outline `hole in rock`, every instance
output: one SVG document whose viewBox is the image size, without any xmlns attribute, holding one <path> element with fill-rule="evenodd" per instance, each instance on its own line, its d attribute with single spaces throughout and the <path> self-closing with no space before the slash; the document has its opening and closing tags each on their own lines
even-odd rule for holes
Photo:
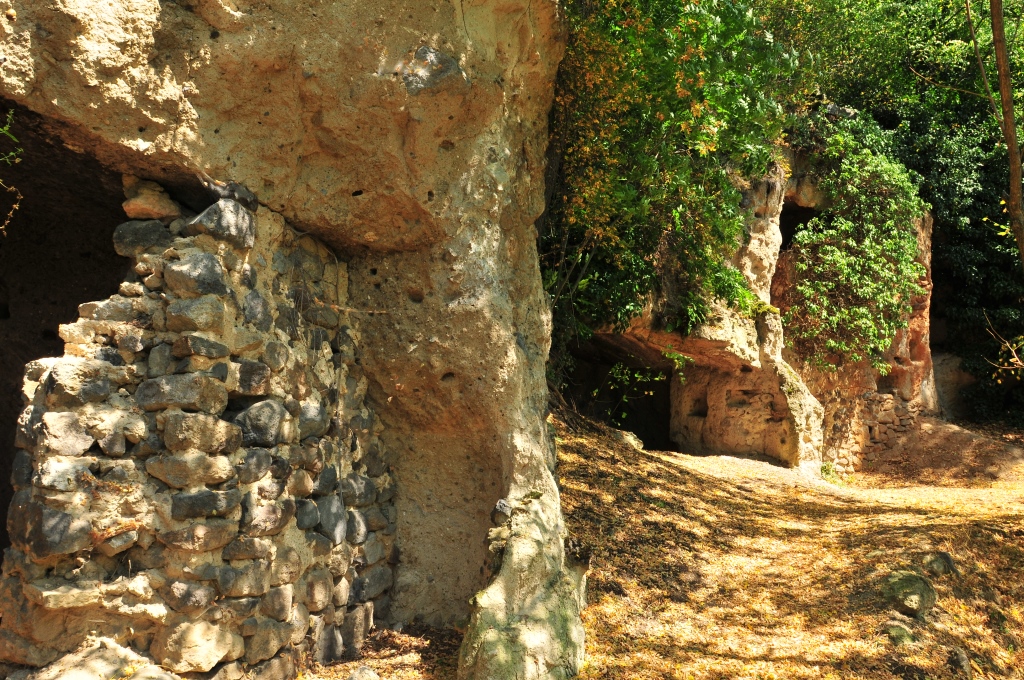
<svg viewBox="0 0 1024 680">
<path fill-rule="evenodd" d="M 424 292 L 421 290 L 416 288 L 412 288 L 407 291 L 410 301 L 418 304 L 423 302 L 425 297 Z"/>
<path fill-rule="evenodd" d="M 609 356 L 607 352 L 586 352 L 586 356 L 577 356 L 576 366 L 569 378 L 565 396 L 583 415 L 600 420 L 616 428 L 634 433 L 648 450 L 672 450 L 676 448 L 670 438 L 671 401 L 670 394 L 671 371 L 646 368 L 633 357 Z"/>
<path fill-rule="evenodd" d="M 77 320 L 79 303 L 100 300 L 116 293 L 130 262 L 114 253 L 112 238 L 114 227 L 127 220 L 120 204 L 124 200 L 120 174 L 106 170 L 93 157 L 71 151 L 43 131 L 40 118 L 22 109 L 17 109 L 11 130 L 24 150 L 21 162 L 12 166 L 0 165 L 0 179 L 18 189 L 24 197 L 4 236 L 0 238 L 0 362 L 0 545 L 8 546 L 6 515 L 13 492 L 10 482 L 16 422 L 22 408 L 21 386 L 26 363 L 36 359 L 63 355 L 64 345 L 58 334 L 59 325 Z M 5 217 L 12 204 L 13 194 L 0 191 L 0 215 Z M 0 99 L 0 113 L 13 108 Z"/>
<path fill-rule="evenodd" d="M 363 195 L 363 190 L 357 190 L 352 192 L 351 196 L 356 197 Z"/>
<path fill-rule="evenodd" d="M 821 215 L 820 211 L 813 208 L 803 207 L 788 201 L 784 203 L 782 211 L 780 215 L 780 229 L 782 236 L 782 244 L 781 249 L 786 250 L 791 246 L 796 233 L 812 219 Z"/>
</svg>

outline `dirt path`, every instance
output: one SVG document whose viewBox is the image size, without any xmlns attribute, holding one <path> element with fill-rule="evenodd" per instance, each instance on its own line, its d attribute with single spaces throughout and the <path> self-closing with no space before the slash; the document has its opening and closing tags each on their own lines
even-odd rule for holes
<svg viewBox="0 0 1024 680">
<path fill-rule="evenodd" d="M 605 434 L 561 433 L 560 442 L 563 501 L 572 532 L 589 538 L 595 547 L 586 620 L 589 656 L 582 678 L 780 678 L 961 678 L 949 663 L 959 648 L 968 654 L 975 678 L 1024 677 L 1024 489 L 840 488 L 767 464 L 724 457 L 700 457 L 640 451 Z M 894 617 L 879 592 L 879 582 L 893 570 L 916 567 L 928 552 L 950 551 L 962 573 L 934 580 L 940 603 L 926 621 L 903 621 L 918 641 L 895 648 L 882 629 Z"/>
<path fill-rule="evenodd" d="M 789 470 L 750 460 L 639 451 L 613 430 L 597 429 L 573 433 L 561 428 L 558 440 L 563 503 L 570 530 L 594 547 L 586 619 L 588 656 L 581 678 L 731 680 L 814 679 L 933 680 L 968 677 L 949 662 L 963 649 L 976 679 L 1024 677 L 1024 484 L 995 484 L 1003 488 L 977 488 L 986 481 L 977 475 L 941 473 L 935 460 L 918 466 L 931 486 L 911 486 L 914 477 L 886 472 L 861 475 L 839 487 Z M 305 676 L 343 680 L 361 664 L 374 668 L 384 680 L 453 680 L 460 637 L 457 632 L 422 629 L 404 632 L 378 631 L 361 661 L 308 671 Z M 919 567 L 923 556 L 934 551 L 949 551 L 962 573 L 933 579 L 940 600 L 926 621 L 901 620 L 917 640 L 897 648 L 883 630 L 896 616 L 880 595 L 879 584 L 892 570 Z M 974 488 L 956 488 L 956 477 Z"/>
</svg>

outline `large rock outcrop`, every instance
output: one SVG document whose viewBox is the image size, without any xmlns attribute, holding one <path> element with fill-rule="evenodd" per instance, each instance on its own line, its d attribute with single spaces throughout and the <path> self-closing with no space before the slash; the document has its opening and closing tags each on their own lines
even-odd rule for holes
<svg viewBox="0 0 1024 680">
<path fill-rule="evenodd" d="M 188 210 L 206 207 L 195 171 L 239 182 L 256 193 L 261 212 L 322 240 L 346 266 L 346 302 L 308 322 L 352 337 L 357 367 L 366 384 L 364 427 L 380 420 L 376 470 L 390 470 L 395 482 L 397 564 L 389 594 L 390 619 L 469 624 L 459 673 L 474 678 L 554 678 L 573 673 L 583 653 L 579 615 L 583 566 L 565 556 L 552 444 L 544 423 L 549 319 L 538 270 L 533 222 L 542 210 L 546 122 L 563 41 L 555 2 L 475 2 L 415 7 L 392 1 L 362 5 L 210 0 L 102 2 L 18 3 L 16 20 L 0 20 L 4 65 L 0 70 L 0 94 L 43 117 L 46 129 L 115 170 L 162 184 Z M 283 272 L 275 255 L 247 262 L 257 271 Z M 169 266 L 163 280 L 196 278 Z M 173 407 L 155 387 L 151 403 Z M 270 308 L 274 323 L 280 326 L 282 311 Z M 158 640 L 162 649 L 181 636 Z M 66 531 L 77 550 L 79 534 Z"/>
</svg>

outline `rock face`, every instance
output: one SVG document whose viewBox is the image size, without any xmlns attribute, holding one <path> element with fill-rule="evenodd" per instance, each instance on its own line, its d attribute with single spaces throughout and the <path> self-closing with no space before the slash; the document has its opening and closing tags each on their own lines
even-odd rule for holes
<svg viewBox="0 0 1024 680">
<path fill-rule="evenodd" d="M 73 614 L 44 624 L 17 595 L 16 584 L 50 576 L 61 560 L 101 538 L 114 540 L 113 516 L 138 518 L 135 560 L 171 579 L 216 582 L 221 623 L 262 648 L 239 659 L 254 665 L 282 636 L 266 631 L 247 603 L 325 563 L 337 578 L 357 579 L 367 554 L 392 561 L 346 592 L 371 596 L 385 619 L 469 624 L 459 673 L 466 678 L 556 678 L 575 671 L 583 651 L 580 613 L 583 570 L 566 559 L 552 445 L 544 423 L 549 319 L 538 270 L 533 223 L 542 210 L 547 115 L 563 41 L 555 3 L 520 2 L 410 7 L 397 1 L 359 5 L 205 0 L 183 3 L 82 1 L 71 5 L 19 6 L 18 21 L 0 23 L 6 65 L 0 71 L 1 94 L 41 115 L 52 133 L 126 175 L 127 210 L 145 226 L 125 227 L 117 249 L 137 260 L 128 295 L 99 304 L 66 330 L 68 358 L 30 368 L 30 384 L 41 385 L 72 356 L 93 356 L 94 346 L 117 347 L 126 364 L 85 382 L 86 393 L 56 395 L 26 417 L 33 428 L 42 413 L 79 413 L 85 428 L 63 420 L 28 446 L 34 466 L 46 456 L 95 457 L 97 479 L 128 461 L 159 457 L 153 468 L 172 481 L 195 473 L 217 488 L 164 489 L 141 464 L 127 471 L 128 506 L 92 508 L 87 490 L 53 491 L 34 484 L 17 500 L 27 509 L 18 545 L 26 568 L 10 573 L 3 607 L 4 655 L 38 665 L 70 649 L 77 637 Z M 221 464 L 204 465 L 174 434 L 172 456 L 159 433 L 170 414 L 180 412 L 231 421 L 240 427 L 243 449 L 202 454 L 231 457 L 237 478 L 220 483 Z M 205 553 L 225 535 L 191 529 L 236 520 L 249 539 L 269 542 L 270 556 L 240 558 L 225 566 Z M 325 629 L 366 630 L 370 603 L 331 604 L 311 617 Z M 371 504 L 341 508 L 333 487 L 354 470 L 379 483 Z M 194 173 L 199 171 L 252 189 L 262 206 L 251 226 L 227 183 L 213 196 L 202 189 Z M 501 498 L 512 508 L 501 568 L 491 573 L 490 511 Z M 93 412 L 128 414 L 146 427 L 93 426 Z M 127 621 L 150 604 L 119 604 L 118 635 Z M 170 221 L 181 210 L 170 245 L 151 219 Z M 296 586 L 295 621 L 315 609 Z M 266 673 L 295 668 L 279 655 L 261 663 Z M 202 448 L 221 447 L 235 435 L 219 431 Z M 330 499 L 325 512 L 296 501 Z M 174 623 L 132 624 L 139 631 Z M 382 537 L 393 529 L 397 550 Z"/>
<path fill-rule="evenodd" d="M 597 333 L 594 341 L 618 356 L 631 355 L 647 366 L 670 373 L 679 372 L 684 380 L 671 379 L 671 440 L 683 451 L 700 454 L 763 456 L 818 474 L 824 461 L 840 472 L 854 472 L 863 462 L 880 461 L 915 427 L 917 415 L 937 412 L 938 404 L 929 345 L 931 218 L 926 214 L 917 224 L 920 260 L 929 272 L 920 283 L 925 293 L 915 300 L 908 328 L 899 333 L 888 353 L 890 372 L 883 377 L 865 361 L 830 374 L 817 370 L 785 346 L 785 332 L 778 307 L 787 307 L 793 264 L 781 226 L 786 210 L 816 211 L 826 205 L 804 158 L 790 155 L 790 174 L 777 165 L 766 177 L 743 186 L 743 207 L 749 209 L 745 237 L 731 260 L 763 305 L 748 317 L 718 304 L 707 321 L 686 336 L 654 330 L 653 312 L 634 320 L 624 333 Z M 663 273 L 663 294 L 671 291 L 671 267 Z M 671 355 L 683 360 L 682 367 L 665 359 Z"/>
</svg>

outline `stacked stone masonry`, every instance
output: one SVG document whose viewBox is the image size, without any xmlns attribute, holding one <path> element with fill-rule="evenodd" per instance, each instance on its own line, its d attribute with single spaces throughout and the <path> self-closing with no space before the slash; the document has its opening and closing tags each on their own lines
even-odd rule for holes
<svg viewBox="0 0 1024 680">
<path fill-rule="evenodd" d="M 90 637 L 104 637 L 175 674 L 231 680 L 251 671 L 255 678 L 293 677 L 297 655 L 308 650 L 321 662 L 356 653 L 374 620 L 387 620 L 397 552 L 393 480 L 385 463 L 380 421 L 364 401 L 367 385 L 355 355 L 359 337 L 347 315 L 347 267 L 323 244 L 290 228 L 281 216 L 261 207 L 256 215 L 232 199 L 222 199 L 198 215 L 173 218 L 181 208 L 152 186 L 158 219 L 128 221 L 115 229 L 114 248 L 134 263 L 117 296 L 80 305 L 78 321 L 61 327 L 65 356 L 33 362 L 26 367 L 9 524 L 12 547 L 4 555 L 0 605 L 0 659 L 17 664 L 41 667 L 82 647 Z M 129 215 L 139 214 L 137 186 L 127 181 Z"/>
</svg>

